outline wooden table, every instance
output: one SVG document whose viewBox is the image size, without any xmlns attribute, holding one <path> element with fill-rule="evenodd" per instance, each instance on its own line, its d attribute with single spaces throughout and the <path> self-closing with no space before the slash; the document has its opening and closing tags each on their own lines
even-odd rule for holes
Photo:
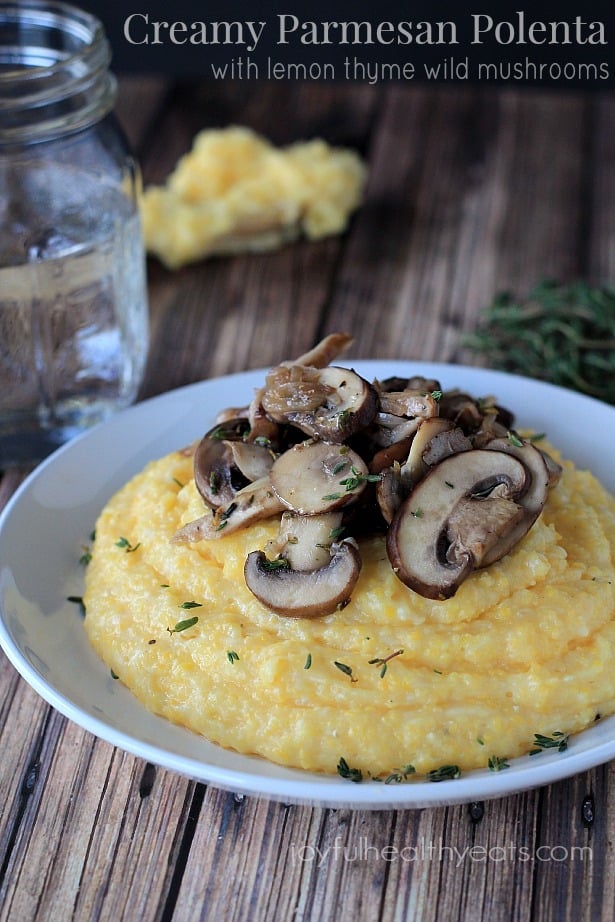
<svg viewBox="0 0 615 922">
<path fill-rule="evenodd" d="M 172 273 L 149 262 L 152 341 L 143 397 L 211 376 L 270 364 L 301 353 L 325 333 L 341 329 L 354 334 L 353 356 L 476 362 L 460 343 L 494 293 L 507 288 L 522 294 L 541 278 L 612 280 L 615 276 L 615 96 L 508 89 L 296 84 L 172 84 L 157 78 L 122 81 L 118 112 L 140 157 L 146 182 L 162 181 L 198 129 L 232 123 L 250 125 L 280 144 L 316 136 L 359 149 L 370 165 L 367 199 L 345 236 L 314 243 L 298 242 L 274 254 L 213 260 Z M 433 809 L 367 813 L 284 805 L 251 796 L 239 797 L 147 764 L 100 741 L 63 718 L 40 699 L 2 658 L 0 665 L 0 920 L 94 920 L 435 919 L 569 920 L 613 918 L 614 902 L 615 774 L 609 764 L 545 788 L 494 801 Z M 431 858 L 395 862 L 382 859 L 388 845 L 398 848 L 431 844 Z M 0 480 L 0 505 L 4 504 L 27 472 L 10 470 Z M 354 849 L 361 840 L 368 851 L 360 861 L 341 860 L 342 846 Z M 297 855 L 319 855 L 338 844 L 324 859 L 299 861 Z"/>
</svg>

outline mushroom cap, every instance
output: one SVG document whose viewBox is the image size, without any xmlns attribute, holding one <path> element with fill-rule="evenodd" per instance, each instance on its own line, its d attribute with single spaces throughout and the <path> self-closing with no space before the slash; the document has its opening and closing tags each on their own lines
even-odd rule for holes
<svg viewBox="0 0 615 922">
<path fill-rule="evenodd" d="M 234 464 L 230 441 L 242 439 L 249 426 L 247 418 L 236 417 L 217 424 L 203 436 L 194 453 L 193 470 L 196 488 L 207 505 L 214 509 L 231 502 L 238 489 L 246 484 L 246 479 Z"/>
<path fill-rule="evenodd" d="M 281 423 L 290 423 L 312 437 L 339 444 L 370 423 L 375 416 L 377 404 L 376 393 L 372 385 L 351 369 L 333 366 L 317 369 L 311 366 L 283 365 L 271 370 L 267 378 L 267 384 L 262 399 L 263 406 L 271 418 Z"/>
<path fill-rule="evenodd" d="M 523 511 L 523 516 L 517 523 L 506 530 L 500 538 L 484 556 L 481 567 L 488 566 L 508 553 L 528 531 L 541 513 L 547 500 L 552 478 L 547 459 L 541 451 L 528 441 L 523 441 L 520 446 L 507 438 L 491 440 L 484 449 L 508 453 L 523 462 L 529 475 L 526 490 L 517 500 Z"/>
<path fill-rule="evenodd" d="M 266 607 L 279 614 L 294 617 L 312 618 L 332 613 L 347 602 L 357 582 L 361 567 L 360 555 L 355 545 L 348 541 L 332 545 L 332 557 L 327 565 L 311 571 L 298 571 L 283 563 L 268 561 L 263 551 L 257 550 L 249 553 L 244 566 L 244 576 L 248 588 Z"/>
<path fill-rule="evenodd" d="M 317 514 L 340 508 L 354 501 L 364 488 L 368 471 L 366 464 L 360 456 L 346 446 L 308 440 L 293 446 L 277 458 L 271 469 L 271 485 L 276 495 L 284 506 L 304 515 Z"/>
<path fill-rule="evenodd" d="M 451 519 L 460 501 L 470 500 L 477 511 L 482 507 L 487 514 L 485 533 L 481 553 L 497 542 L 499 531 L 494 529 L 494 517 L 489 515 L 489 495 L 494 492 L 498 499 L 514 500 L 526 490 L 529 476 L 523 463 L 510 453 L 478 449 L 449 456 L 432 468 L 414 488 L 399 508 L 387 532 L 386 544 L 388 556 L 397 575 L 411 589 L 428 598 L 443 600 L 454 595 L 459 585 L 476 566 L 475 548 L 478 544 L 475 529 L 473 533 L 473 547 L 466 547 L 458 539 L 458 534 L 451 534 Z"/>
</svg>

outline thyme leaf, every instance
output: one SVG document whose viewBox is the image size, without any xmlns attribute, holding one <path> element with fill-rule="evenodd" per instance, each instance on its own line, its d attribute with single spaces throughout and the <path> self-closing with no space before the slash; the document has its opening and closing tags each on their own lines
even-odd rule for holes
<svg viewBox="0 0 615 922">
<path fill-rule="evenodd" d="M 126 537 L 122 536 L 114 543 L 118 548 L 123 549 L 128 553 L 135 552 L 140 546 L 140 542 L 133 545 Z"/>
<path fill-rule="evenodd" d="M 456 765 L 444 765 L 436 769 L 429 771 L 427 775 L 428 779 L 433 782 L 439 782 L 449 780 L 453 780 L 459 778 L 461 773 L 459 767 Z"/>
<path fill-rule="evenodd" d="M 193 617 L 186 619 L 178 621 L 173 628 L 167 628 L 167 630 L 170 634 L 179 633 L 184 631 L 190 628 L 196 624 L 199 620 L 198 616 L 193 616 Z"/>
<path fill-rule="evenodd" d="M 353 677 L 353 672 L 352 667 L 342 662 L 334 661 L 334 665 L 342 672 L 346 675 L 352 679 L 350 680 L 356 683 L 357 679 Z"/>
<path fill-rule="evenodd" d="M 337 767 L 337 771 L 340 776 L 355 783 L 360 783 L 363 779 L 362 770 L 355 768 L 351 768 L 343 757 L 340 757 Z"/>
<path fill-rule="evenodd" d="M 375 658 L 368 661 L 368 665 L 377 665 L 381 666 L 380 673 L 380 678 L 384 678 L 387 671 L 388 663 L 394 658 L 398 656 L 403 654 L 403 649 L 399 649 L 390 654 L 386 657 L 382 658 Z"/>
<path fill-rule="evenodd" d="M 488 767 L 490 771 L 498 772 L 499 771 L 504 770 L 510 767 L 509 763 L 507 758 L 503 758 L 496 756 L 491 756 L 488 761 Z"/>
<path fill-rule="evenodd" d="M 533 741 L 535 749 L 530 750 L 529 755 L 535 755 L 546 749 L 556 748 L 560 753 L 565 751 L 568 747 L 569 735 L 566 735 L 560 731 L 554 731 L 550 737 L 535 732 Z"/>
</svg>

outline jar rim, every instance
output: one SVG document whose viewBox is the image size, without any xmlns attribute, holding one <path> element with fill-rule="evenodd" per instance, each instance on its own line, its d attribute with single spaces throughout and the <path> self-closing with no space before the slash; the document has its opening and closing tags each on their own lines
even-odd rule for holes
<svg viewBox="0 0 615 922">
<path fill-rule="evenodd" d="M 115 100 L 115 81 L 108 70 L 111 54 L 103 25 L 97 17 L 61 0 L 0 0 L 0 143 L 32 140 L 76 130 L 99 120 L 111 110 Z"/>
</svg>

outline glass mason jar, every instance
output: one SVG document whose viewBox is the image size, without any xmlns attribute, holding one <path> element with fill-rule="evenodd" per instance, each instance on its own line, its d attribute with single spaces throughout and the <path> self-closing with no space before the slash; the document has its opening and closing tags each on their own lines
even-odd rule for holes
<svg viewBox="0 0 615 922">
<path fill-rule="evenodd" d="M 143 375 L 148 343 L 148 317 L 145 262 L 138 210 L 139 172 L 113 114 L 117 85 L 108 70 L 110 51 L 102 25 L 95 17 L 63 3 L 34 0 L 0 0 L 0 467 L 39 460 L 74 435 L 134 401 Z"/>
</svg>

